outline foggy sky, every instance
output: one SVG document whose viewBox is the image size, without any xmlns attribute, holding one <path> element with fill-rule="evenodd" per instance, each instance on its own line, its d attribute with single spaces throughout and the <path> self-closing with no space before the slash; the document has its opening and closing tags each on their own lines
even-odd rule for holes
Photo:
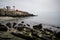
<svg viewBox="0 0 60 40">
<path fill-rule="evenodd" d="M 27 11 L 31 13 L 35 13 L 44 12 L 59 12 L 60 10 L 60 0 L 0 0 L 0 7 L 10 6 L 12 6 L 10 7 L 15 6 L 15 8 L 20 10 Z"/>
</svg>

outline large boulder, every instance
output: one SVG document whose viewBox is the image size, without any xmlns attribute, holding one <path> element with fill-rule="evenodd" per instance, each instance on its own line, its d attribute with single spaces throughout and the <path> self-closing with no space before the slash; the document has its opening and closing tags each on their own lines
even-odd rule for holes
<svg viewBox="0 0 60 40">
<path fill-rule="evenodd" d="M 34 25 L 33 28 L 38 30 L 42 29 L 42 24 L 38 24 L 40 25 Z"/>
<path fill-rule="evenodd" d="M 59 32 L 55 34 L 56 37 L 60 39 L 60 32 Z"/>
<path fill-rule="evenodd" d="M 18 24 L 14 22 L 13 24 L 13 28 Z"/>
<path fill-rule="evenodd" d="M 6 23 L 6 27 L 7 25 L 10 29 L 11 27 L 11 23 Z"/>
<path fill-rule="evenodd" d="M 7 27 L 1 24 L 0 25 L 0 31 L 7 31 L 8 30 Z"/>
</svg>

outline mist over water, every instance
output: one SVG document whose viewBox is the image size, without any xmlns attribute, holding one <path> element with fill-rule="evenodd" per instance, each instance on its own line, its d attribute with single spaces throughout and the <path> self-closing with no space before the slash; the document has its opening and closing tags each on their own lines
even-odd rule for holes
<svg viewBox="0 0 60 40">
<path fill-rule="evenodd" d="M 41 22 L 54 25 L 60 26 L 60 16 L 59 18 L 60 13 L 54 12 L 47 12 L 45 13 L 46 12 L 39 14 L 38 20 L 39 18 L 41 20 Z"/>
<path fill-rule="evenodd" d="M 29 21 L 33 22 L 37 24 L 40 23 L 49 24 L 57 26 L 60 26 L 60 16 L 59 18 L 60 13 L 52 12 L 42 12 L 41 14 L 41 12 L 37 15 L 39 16 L 31 17 L 23 18 L 24 21 Z"/>
</svg>

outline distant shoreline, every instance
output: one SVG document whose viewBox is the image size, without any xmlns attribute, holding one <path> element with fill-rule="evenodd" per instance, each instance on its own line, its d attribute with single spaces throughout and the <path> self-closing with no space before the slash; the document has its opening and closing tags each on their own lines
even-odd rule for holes
<svg viewBox="0 0 60 40">
<path fill-rule="evenodd" d="M 27 17 L 34 16 L 38 16 L 36 15 L 0 15 L 0 17 Z"/>
</svg>

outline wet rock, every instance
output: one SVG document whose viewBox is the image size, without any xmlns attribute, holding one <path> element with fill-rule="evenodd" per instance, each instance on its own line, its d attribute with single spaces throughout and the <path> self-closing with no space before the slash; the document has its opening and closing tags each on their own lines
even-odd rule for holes
<svg viewBox="0 0 60 40">
<path fill-rule="evenodd" d="M 20 22 L 23 23 L 24 23 L 24 21 Z"/>
<path fill-rule="evenodd" d="M 21 27 L 17 27 L 18 32 L 19 31 L 23 31 L 23 28 Z"/>
<path fill-rule="evenodd" d="M 49 29 L 45 28 L 44 31 L 47 31 L 53 33 L 53 31 Z"/>
<path fill-rule="evenodd" d="M 18 26 L 22 26 L 24 24 L 19 23 L 21 24 L 18 24 Z"/>
<path fill-rule="evenodd" d="M 18 27 L 26 27 L 26 25 L 21 23 L 20 23 L 19 22 Z"/>
<path fill-rule="evenodd" d="M 39 24 L 39 28 L 42 29 L 42 24 Z"/>
<path fill-rule="evenodd" d="M 42 24 L 38 24 L 40 25 L 34 25 L 33 28 L 38 30 L 42 29 Z"/>
<path fill-rule="evenodd" d="M 17 23 L 14 22 L 13 25 L 13 29 Z"/>
<path fill-rule="evenodd" d="M 0 25 L 0 31 L 7 31 L 8 30 L 7 27 L 1 24 Z"/>
<path fill-rule="evenodd" d="M 27 24 L 25 25 L 29 26 L 31 25 Z"/>
<path fill-rule="evenodd" d="M 6 23 L 6 27 L 7 25 L 10 29 L 11 27 L 11 23 Z"/>
<path fill-rule="evenodd" d="M 13 31 L 11 34 L 17 37 L 23 38 L 23 39 L 27 40 L 31 40 L 34 39 L 30 37 L 22 34 L 17 33 L 13 33 Z"/>
<path fill-rule="evenodd" d="M 58 38 L 60 38 L 60 32 L 59 32 L 54 35 Z"/>
</svg>

